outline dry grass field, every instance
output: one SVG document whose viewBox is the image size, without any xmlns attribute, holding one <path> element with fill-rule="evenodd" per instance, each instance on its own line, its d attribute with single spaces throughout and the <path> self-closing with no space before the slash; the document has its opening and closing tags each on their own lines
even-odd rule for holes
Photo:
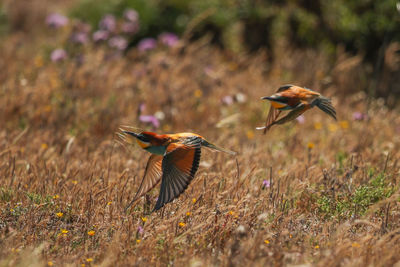
<svg viewBox="0 0 400 267">
<path fill-rule="evenodd" d="M 269 63 L 262 52 L 252 55 L 232 55 L 211 46 L 206 38 L 174 48 L 161 48 L 141 54 L 133 48 L 123 57 L 110 55 L 109 50 L 85 46 L 84 60 L 76 56 L 58 63 L 50 61 L 45 44 L 51 42 L 53 37 L 29 40 L 20 35 L 13 35 L 0 42 L 0 266 L 281 266 L 388 266 L 400 264 L 400 191 L 399 182 L 400 118 L 398 110 L 389 110 L 380 99 L 369 99 L 362 91 L 369 82 L 368 77 L 363 76 L 362 63 L 358 57 L 339 53 L 334 61 L 315 51 L 284 48 L 276 53 L 274 63 Z M 162 133 L 191 131 L 202 135 L 215 144 L 239 152 L 237 157 L 203 150 L 199 171 L 186 192 L 158 212 L 147 214 L 158 193 L 158 187 L 126 214 L 124 208 L 138 188 L 149 154 L 138 146 L 123 146 L 117 142 L 116 133 L 120 125 L 130 125 Z M 263 125 L 269 106 L 259 98 L 272 93 L 280 86 L 287 83 L 306 86 L 331 97 L 338 112 L 337 123 L 316 108 L 307 112 L 301 120 L 272 128 L 265 136 L 254 128 Z M 139 115 L 154 115 L 161 117 L 159 129 L 139 120 Z"/>
</svg>

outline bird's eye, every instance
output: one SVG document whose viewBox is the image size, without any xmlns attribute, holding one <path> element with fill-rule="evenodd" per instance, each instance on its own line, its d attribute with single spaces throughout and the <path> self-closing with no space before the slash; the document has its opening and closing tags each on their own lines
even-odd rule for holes
<svg viewBox="0 0 400 267">
<path fill-rule="evenodd" d="M 143 134 L 139 134 L 138 137 L 138 139 L 144 142 L 149 142 L 149 138 L 145 135 Z"/>
</svg>

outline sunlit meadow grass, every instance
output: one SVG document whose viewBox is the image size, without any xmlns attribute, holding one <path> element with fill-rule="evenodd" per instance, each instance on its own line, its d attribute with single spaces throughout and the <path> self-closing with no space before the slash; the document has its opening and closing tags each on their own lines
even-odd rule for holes
<svg viewBox="0 0 400 267">
<path fill-rule="evenodd" d="M 282 59 L 271 65 L 263 54 L 235 56 L 224 54 L 204 40 L 186 46 L 140 53 L 133 50 L 123 57 L 109 58 L 105 50 L 87 48 L 83 64 L 71 59 L 53 64 L 37 43 L 26 44 L 23 38 L 15 36 L 1 43 L 0 107 L 0 265 L 71 266 L 122 266 L 126 265 L 199 266 L 287 265 L 388 266 L 400 261 L 399 151 L 400 145 L 399 112 L 389 110 L 379 101 L 367 99 L 354 74 L 359 66 L 344 66 L 349 56 L 343 55 L 333 64 L 317 52 L 288 50 L 276 56 Z M 137 146 L 122 146 L 117 142 L 115 133 L 120 125 L 130 125 L 152 130 L 152 126 L 138 120 L 139 113 L 150 115 L 158 114 L 161 124 L 158 132 L 173 132 L 192 131 L 223 147 L 239 152 L 237 158 L 203 150 L 200 168 L 195 178 L 184 194 L 161 210 L 150 215 L 146 213 L 154 204 L 158 191 L 154 190 L 128 213 L 124 213 L 124 208 L 135 192 L 142 177 L 148 154 Z M 259 98 L 271 93 L 281 85 L 289 82 L 315 89 L 332 98 L 338 113 L 337 123 L 316 109 L 307 112 L 301 120 L 274 128 L 265 136 L 254 130 L 265 121 L 268 108 Z M 138 111 L 140 104 L 145 104 L 145 110 Z"/>
</svg>

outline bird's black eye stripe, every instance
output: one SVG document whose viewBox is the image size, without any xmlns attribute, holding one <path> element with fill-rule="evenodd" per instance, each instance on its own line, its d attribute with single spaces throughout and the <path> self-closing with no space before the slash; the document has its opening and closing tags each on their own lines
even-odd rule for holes
<svg viewBox="0 0 400 267">
<path fill-rule="evenodd" d="M 138 139 L 144 142 L 149 142 L 149 139 L 147 138 L 148 137 L 142 134 L 139 134 L 138 137 Z"/>
</svg>

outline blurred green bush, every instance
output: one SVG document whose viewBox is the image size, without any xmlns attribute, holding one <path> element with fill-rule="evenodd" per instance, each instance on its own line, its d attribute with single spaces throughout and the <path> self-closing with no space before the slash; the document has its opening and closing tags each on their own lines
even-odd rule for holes
<svg viewBox="0 0 400 267">
<path fill-rule="evenodd" d="M 342 0 L 332 1 L 310 0 L 288 0 L 284 1 L 270 0 L 205 0 L 201 1 L 193 0 L 112 0 L 99 2 L 95 0 L 82 0 L 70 10 L 71 15 L 96 25 L 104 14 L 111 13 L 117 16 L 121 16 L 126 8 L 132 8 L 138 11 L 140 15 L 141 30 L 137 38 L 148 36 L 155 36 L 163 31 L 171 31 L 182 35 L 188 26 L 192 31 L 191 38 L 198 38 L 207 33 L 212 33 L 213 41 L 221 46 L 235 51 L 242 50 L 248 50 L 253 51 L 263 47 L 272 48 L 277 41 L 282 39 L 296 46 L 324 47 L 329 51 L 334 52 L 335 45 L 343 43 L 348 50 L 354 52 L 364 52 L 368 59 L 375 58 L 382 43 L 400 39 L 400 13 L 396 6 L 396 0 Z"/>
</svg>

